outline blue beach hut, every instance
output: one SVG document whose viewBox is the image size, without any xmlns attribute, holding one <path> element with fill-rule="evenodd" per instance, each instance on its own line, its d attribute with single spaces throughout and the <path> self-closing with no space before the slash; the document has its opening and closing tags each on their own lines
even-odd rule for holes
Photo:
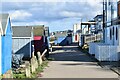
<svg viewBox="0 0 120 80">
<path fill-rule="evenodd" d="M 0 48 L 0 74 L 4 74 L 9 70 L 11 69 L 11 65 L 12 55 L 12 31 L 10 19 L 9 14 L 0 14 L 1 29 L 2 34 L 0 36 L 0 45 L 1 43 Z"/>
</svg>

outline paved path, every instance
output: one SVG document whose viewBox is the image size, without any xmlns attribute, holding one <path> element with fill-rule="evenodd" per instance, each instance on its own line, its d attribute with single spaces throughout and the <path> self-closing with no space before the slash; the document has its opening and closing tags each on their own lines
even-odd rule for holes
<svg viewBox="0 0 120 80">
<path fill-rule="evenodd" d="M 80 52 L 77 47 L 73 46 L 75 47 L 62 47 L 52 53 L 50 56 L 51 57 L 55 59 L 54 61 L 50 61 L 49 63 L 49 67 L 45 69 L 43 73 L 43 77 L 41 78 L 117 78 L 118 76 L 117 74 L 112 71 L 108 69 L 105 69 L 101 68 L 98 64 L 97 66 L 97 62 L 94 61 L 94 60 L 84 53 Z"/>
</svg>

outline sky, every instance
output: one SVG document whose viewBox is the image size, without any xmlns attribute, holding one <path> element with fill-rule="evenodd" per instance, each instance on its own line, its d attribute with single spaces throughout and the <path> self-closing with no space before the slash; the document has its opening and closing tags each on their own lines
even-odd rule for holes
<svg viewBox="0 0 120 80">
<path fill-rule="evenodd" d="M 50 31 L 51 32 L 55 31 L 59 31 L 71 29 L 73 28 L 73 24 L 81 22 L 81 20 L 83 21 L 87 21 L 92 19 L 97 15 L 102 14 L 102 5 L 101 0 L 68 0 L 25 0 L 27 1 L 21 0 L 12 0 L 11 2 L 8 0 L 2 0 L 1 4 L 0 8 L 1 7 L 0 13 L 8 13 L 10 14 L 11 22 L 12 26 L 21 26 L 38 25 L 44 25 L 49 27 Z"/>
</svg>

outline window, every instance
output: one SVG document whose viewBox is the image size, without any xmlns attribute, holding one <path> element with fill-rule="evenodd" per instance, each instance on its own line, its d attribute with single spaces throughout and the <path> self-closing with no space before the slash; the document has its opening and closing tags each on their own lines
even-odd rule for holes
<svg viewBox="0 0 120 80">
<path fill-rule="evenodd" d="M 113 28 L 113 36 L 114 34 L 114 26 Z"/>
<path fill-rule="evenodd" d="M 112 31 L 110 27 L 110 41 L 112 38 Z"/>
<path fill-rule="evenodd" d="M 118 38 L 118 30 L 116 26 L 116 41 Z"/>
</svg>

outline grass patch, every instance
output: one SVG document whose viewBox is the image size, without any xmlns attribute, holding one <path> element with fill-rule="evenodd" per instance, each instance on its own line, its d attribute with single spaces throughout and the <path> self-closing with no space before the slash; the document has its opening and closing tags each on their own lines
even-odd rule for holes
<svg viewBox="0 0 120 80">
<path fill-rule="evenodd" d="M 48 58 L 47 60 L 50 61 L 54 61 L 56 59 L 52 58 Z"/>
<path fill-rule="evenodd" d="M 48 67 L 48 61 L 46 60 L 47 61 L 43 61 L 42 65 L 39 65 L 35 72 L 31 74 L 31 78 L 37 78 L 39 73 L 43 72 L 45 67 Z"/>
<path fill-rule="evenodd" d="M 23 73 L 19 73 L 17 74 L 13 73 L 13 78 L 19 78 L 19 79 L 23 78 L 27 78 L 25 74 Z"/>
</svg>

